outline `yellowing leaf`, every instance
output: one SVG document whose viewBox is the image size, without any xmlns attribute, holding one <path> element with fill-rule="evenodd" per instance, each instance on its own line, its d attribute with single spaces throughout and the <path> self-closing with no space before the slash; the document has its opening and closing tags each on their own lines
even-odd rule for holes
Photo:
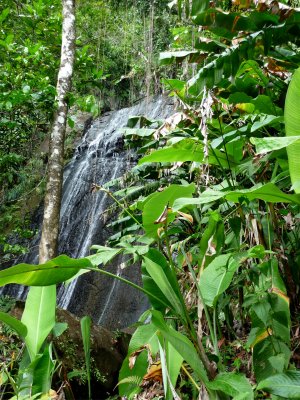
<svg viewBox="0 0 300 400">
<path fill-rule="evenodd" d="M 253 344 L 252 343 L 252 348 L 258 343 L 260 342 L 269 336 L 273 335 L 272 334 L 272 331 L 269 327 L 268 329 L 264 331 L 264 332 L 257 336 Z"/>
<path fill-rule="evenodd" d="M 273 287 L 270 289 L 270 293 L 271 292 L 276 294 L 284 300 L 289 306 L 290 301 L 289 297 L 282 291 L 279 289 L 275 287 Z"/>
<path fill-rule="evenodd" d="M 151 365 L 148 372 L 143 378 L 144 382 L 146 380 L 153 380 L 162 383 L 162 370 L 161 363 L 160 361 Z"/>
</svg>

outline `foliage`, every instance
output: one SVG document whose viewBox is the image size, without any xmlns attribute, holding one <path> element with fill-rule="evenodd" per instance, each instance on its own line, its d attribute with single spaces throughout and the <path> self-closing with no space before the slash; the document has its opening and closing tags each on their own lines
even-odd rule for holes
<svg viewBox="0 0 300 400">
<path fill-rule="evenodd" d="M 293 110 L 298 98 L 298 70 L 291 81 L 284 114 L 284 99 L 291 76 L 299 64 L 299 10 L 282 3 L 259 1 L 212 2 L 193 0 L 191 9 L 188 1 L 171 2 L 179 13 L 181 23 L 174 31 L 173 48 L 161 56 L 162 65 L 185 64 L 185 72 L 179 77 L 165 78 L 164 83 L 181 104 L 181 110 L 163 123 L 140 118 L 130 120 L 125 133 L 126 142 L 132 147 L 136 146 L 142 157 L 127 179 L 128 186 L 112 194 L 108 188 L 114 184 L 94 188 L 108 192 L 120 207 L 119 219 L 112 224 L 119 233 L 111 238 L 111 247 L 94 246 L 95 254 L 78 261 L 61 256 L 45 264 L 37 266 L 21 264 L 0 272 L 0 285 L 12 282 L 30 285 L 51 285 L 70 279 L 87 270 L 94 270 L 126 282 L 147 295 L 152 308 L 140 320 L 129 346 L 129 351 L 120 372 L 119 393 L 131 399 L 148 390 L 158 396 L 161 382 L 166 399 L 207 397 L 211 399 L 254 399 L 272 395 L 287 399 L 299 397 L 300 380 L 296 362 L 297 349 L 291 340 L 292 325 L 298 324 L 297 313 L 299 306 L 299 202 L 297 170 L 289 152 L 298 149 L 297 131 L 293 129 L 299 117 Z M 36 389 L 47 392 L 52 371 L 51 346 L 41 344 L 54 324 L 53 314 L 42 318 L 41 331 L 32 333 L 28 322 L 33 316 L 27 311 L 22 322 L 12 321 L 4 315 L 3 319 L 24 336 L 32 363 L 27 362 L 33 387 L 41 373 L 47 385 Z M 128 257 L 128 265 L 141 260 L 143 288 L 96 266 L 110 262 L 120 252 Z M 31 298 L 27 301 L 40 309 L 44 305 Z M 292 178 L 296 194 L 289 193 Z M 251 358 L 251 369 L 244 361 Z M 131 8 L 128 15 L 135 15 Z"/>
<path fill-rule="evenodd" d="M 168 345 L 172 345 L 189 365 L 186 377 L 199 392 L 202 383 L 209 392 L 209 398 L 223 394 L 236 398 L 254 398 L 249 382 L 236 373 L 224 373 L 227 369 L 234 371 L 233 359 L 228 361 L 220 345 L 235 338 L 246 351 L 252 350 L 253 371 L 245 370 L 246 376 L 260 382 L 255 397 L 261 389 L 288 399 L 297 396 L 298 374 L 288 377 L 293 364 L 290 338 L 291 322 L 299 305 L 294 292 L 298 283 L 299 248 L 297 242 L 299 235 L 299 195 L 287 193 L 291 185 L 288 165 L 293 169 L 293 161 L 287 161 L 286 147 L 297 150 L 298 138 L 289 141 L 284 137 L 283 114 L 283 101 L 290 77 L 299 62 L 298 49 L 298 11 L 280 3 L 272 6 L 271 12 L 263 0 L 256 6 L 251 2 L 233 2 L 229 13 L 220 7 L 210 8 L 208 3 L 192 1 L 191 20 L 197 26 L 201 26 L 195 39 L 195 30 L 187 22 L 187 29 L 176 29 L 174 50 L 162 54 L 161 61 L 165 64 L 189 62 L 187 81 L 167 78 L 164 82 L 182 104 L 182 111 L 156 129 L 151 121 L 145 120 L 142 125 L 125 129 L 126 140 L 132 147 L 136 143 L 142 158 L 132 172 L 132 188 L 121 190 L 116 194 L 120 203 L 132 201 L 128 211 L 124 205 L 119 221 L 112 224 L 123 233 L 112 238 L 112 242 L 132 253 L 134 259 L 143 258 L 143 285 L 161 301 L 148 297 L 153 308 L 151 321 L 140 326 L 137 332 L 147 328 L 152 332 L 151 338 L 143 337 L 138 348 L 131 349 L 120 374 L 120 394 L 132 396 L 144 390 L 147 380 L 147 366 L 160 357 L 165 390 L 170 390 L 167 364 L 162 361 Z M 297 72 L 291 84 L 286 103 L 285 120 L 288 137 L 289 123 L 298 128 L 294 108 L 298 103 Z M 154 255 L 153 250 L 137 253 L 138 242 L 157 247 L 163 255 Z M 154 180 L 158 181 L 159 192 L 143 195 L 142 186 L 150 185 Z M 277 377 L 289 383 L 279 391 L 272 386 Z M 192 195 L 185 196 L 184 190 L 191 182 L 197 182 Z M 143 234 L 132 232 L 137 220 L 143 228 Z M 167 194 L 173 187 L 177 197 L 170 202 Z M 291 226 L 286 224 L 286 214 L 293 221 Z M 184 394 L 180 390 L 181 385 L 177 382 L 178 394 Z M 163 335 L 162 352 L 158 348 Z M 243 338 L 238 331 L 238 324 L 242 328 Z M 253 143 L 258 146 L 256 156 Z M 177 2 L 181 8 L 185 2 Z M 297 129 L 291 135 L 299 135 Z"/>
</svg>

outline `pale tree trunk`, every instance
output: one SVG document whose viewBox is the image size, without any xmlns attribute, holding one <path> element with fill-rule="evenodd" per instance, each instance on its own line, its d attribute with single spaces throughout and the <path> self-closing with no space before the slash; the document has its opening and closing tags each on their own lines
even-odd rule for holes
<svg viewBox="0 0 300 400">
<path fill-rule="evenodd" d="M 75 54 L 75 0 L 62 0 L 63 12 L 62 42 L 61 53 L 61 62 L 57 82 L 57 109 L 55 115 L 51 136 L 50 145 L 50 152 L 48 168 L 48 175 L 44 209 L 42 233 L 39 249 L 39 262 L 43 263 L 56 256 L 58 244 L 59 226 L 62 186 L 63 170 L 64 139 L 66 127 L 68 106 L 67 103 L 67 96 L 71 88 L 71 83 Z"/>
<path fill-rule="evenodd" d="M 67 117 L 67 95 L 71 87 L 71 79 L 73 70 L 75 47 L 75 9 L 74 4 L 75 0 L 62 0 L 63 10 L 63 18 L 61 63 L 58 75 L 57 86 L 57 109 L 54 120 L 51 137 L 47 185 L 45 200 L 43 225 L 42 230 L 42 235 L 39 248 L 39 261 L 41 265 L 57 255 L 57 246 L 59 230 L 59 223 L 62 187 L 63 169 L 64 140 Z M 56 294 L 56 285 L 36 287 L 31 287 L 26 301 L 22 321 L 27 327 L 27 336 L 31 351 L 30 356 L 32 362 L 41 350 L 42 344 L 51 331 L 55 324 Z M 49 389 L 51 383 L 49 377 Z"/>
</svg>

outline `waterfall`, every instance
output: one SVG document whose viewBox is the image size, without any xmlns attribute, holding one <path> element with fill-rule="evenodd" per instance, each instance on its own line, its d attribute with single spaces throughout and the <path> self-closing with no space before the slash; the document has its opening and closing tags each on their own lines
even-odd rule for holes
<svg viewBox="0 0 300 400">
<path fill-rule="evenodd" d="M 131 168 L 134 164 L 135 155 L 123 149 L 123 138 L 121 128 L 125 126 L 130 116 L 144 115 L 150 119 L 164 119 L 172 113 L 174 107 L 171 99 L 160 96 L 151 100 L 147 99 L 132 107 L 110 112 L 93 121 L 90 127 L 85 133 L 74 154 L 73 158 L 65 168 L 60 223 L 59 254 L 66 254 L 77 259 L 90 254 L 89 250 L 92 244 L 104 244 L 109 234 L 102 214 L 112 202 L 105 192 L 100 191 L 93 193 L 91 189 L 93 183 L 100 185 L 120 176 Z M 123 328 L 135 322 L 147 307 L 147 300 L 141 293 L 119 281 L 102 275 L 98 273 L 91 272 L 81 276 L 67 285 L 60 285 L 58 292 L 58 305 L 62 308 L 67 309 L 78 316 L 89 315 L 93 318 L 94 322 L 111 329 Z M 131 280 L 138 284 L 142 284 L 138 264 L 124 268 L 124 261 L 120 256 L 108 267 L 109 271 Z M 31 250 L 24 261 L 37 263 L 38 237 L 31 245 Z M 15 286 L 4 289 L 3 293 L 12 294 L 19 298 L 24 298 L 24 288 L 18 287 L 17 291 Z"/>
</svg>

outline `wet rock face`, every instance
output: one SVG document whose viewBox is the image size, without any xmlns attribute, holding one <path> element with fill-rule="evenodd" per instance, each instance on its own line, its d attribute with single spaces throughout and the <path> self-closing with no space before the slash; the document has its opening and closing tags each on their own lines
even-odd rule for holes
<svg viewBox="0 0 300 400">
<path fill-rule="evenodd" d="M 89 254 L 91 245 L 96 244 L 104 245 L 111 233 L 107 228 L 107 217 L 105 212 L 111 204 L 111 200 L 107 194 L 101 191 L 93 193 L 91 189 L 94 183 L 101 185 L 111 180 L 121 176 L 135 164 L 135 157 L 133 153 L 125 150 L 123 146 L 123 136 L 121 128 L 126 126 L 129 116 L 145 115 L 149 119 L 164 119 L 173 113 L 174 107 L 170 98 L 159 97 L 142 102 L 133 107 L 106 113 L 100 118 L 90 122 L 87 129 L 78 145 L 72 160 L 65 168 L 64 175 L 63 193 L 60 224 L 59 253 L 68 255 L 75 258 L 83 257 Z M 59 307 L 66 309 L 79 316 L 90 315 L 95 323 L 103 326 L 111 330 L 124 328 L 134 323 L 148 306 L 147 301 L 140 292 L 114 279 L 95 273 L 87 273 L 67 286 L 62 285 L 58 292 L 58 301 Z M 106 267 L 109 271 L 141 285 L 141 279 L 139 267 L 135 265 L 125 268 L 123 258 L 117 258 L 110 267 Z M 28 255 L 25 262 L 37 263 L 37 256 L 39 237 L 32 244 L 32 250 Z M 16 297 L 24 298 L 24 291 L 21 287 Z"/>
</svg>

